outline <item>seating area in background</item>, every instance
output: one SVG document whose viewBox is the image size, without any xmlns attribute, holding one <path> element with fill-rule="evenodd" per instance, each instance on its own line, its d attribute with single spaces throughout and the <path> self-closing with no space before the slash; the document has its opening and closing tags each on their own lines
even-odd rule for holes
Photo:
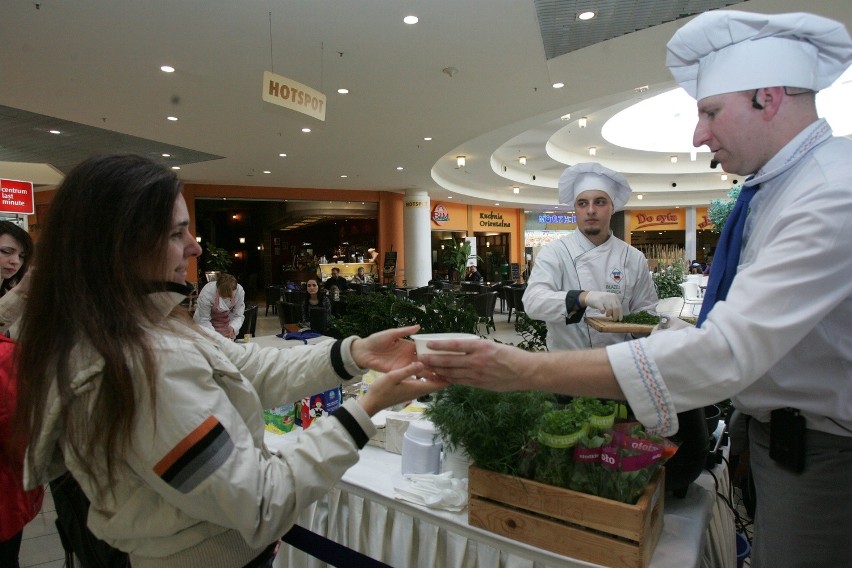
<svg viewBox="0 0 852 568">
<path fill-rule="evenodd" d="M 703 301 L 703 296 L 699 284 L 693 281 L 687 281 L 680 284 L 683 294 L 684 305 L 689 306 L 691 316 L 696 317 L 699 315 Z"/>
<path fill-rule="evenodd" d="M 453 296 L 458 301 L 471 305 L 476 311 L 480 324 L 485 323 L 485 335 L 495 330 L 494 312 L 505 313 L 508 307 L 508 317 L 507 322 L 511 322 L 512 314 L 523 310 L 522 297 L 527 284 L 517 284 L 510 281 L 490 283 L 463 282 L 456 285 L 447 281 L 414 288 L 401 288 L 372 284 L 352 284 L 340 297 L 338 301 L 332 301 L 332 316 L 337 317 L 346 313 L 347 298 L 358 295 L 378 293 L 392 293 L 399 298 L 423 305 L 428 305 L 437 296 L 446 294 Z M 302 321 L 302 305 L 307 292 L 300 289 L 289 289 L 279 285 L 266 286 L 266 315 L 272 310 L 273 315 L 277 315 L 282 328 L 287 324 L 310 323 Z M 497 305 L 499 299 L 499 311 Z"/>
</svg>

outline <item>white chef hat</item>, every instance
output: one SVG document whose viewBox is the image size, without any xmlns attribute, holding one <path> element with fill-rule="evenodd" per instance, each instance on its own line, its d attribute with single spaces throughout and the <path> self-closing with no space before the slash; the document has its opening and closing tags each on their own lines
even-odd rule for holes
<svg viewBox="0 0 852 568">
<path fill-rule="evenodd" d="M 829 86 L 846 70 L 852 60 L 852 40 L 843 24 L 827 18 L 805 13 L 794 13 L 770 15 L 739 11 L 717 10 L 701 14 L 678 30 L 666 46 L 668 51 L 666 63 L 676 82 L 697 100 L 713 95 L 775 86 L 796 87 L 817 91 Z"/>
<path fill-rule="evenodd" d="M 586 190 L 597 190 L 605 192 L 613 202 L 615 211 L 621 210 L 627 203 L 631 195 L 632 191 L 627 181 L 622 175 L 595 162 L 588 162 L 574 165 L 566 169 L 559 178 L 558 186 L 559 192 L 559 203 L 573 205 L 578 195 Z"/>
</svg>

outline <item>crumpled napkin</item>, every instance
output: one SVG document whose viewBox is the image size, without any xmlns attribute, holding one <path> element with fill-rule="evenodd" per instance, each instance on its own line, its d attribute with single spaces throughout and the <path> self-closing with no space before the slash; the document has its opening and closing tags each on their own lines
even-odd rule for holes
<svg viewBox="0 0 852 568">
<path fill-rule="evenodd" d="M 467 505 L 468 494 L 467 489 L 467 479 L 452 478 L 452 472 L 446 472 L 441 474 L 409 474 L 405 476 L 408 483 L 404 485 L 394 487 L 395 498 L 431 508 L 446 510 L 452 512 L 461 512 Z"/>
</svg>

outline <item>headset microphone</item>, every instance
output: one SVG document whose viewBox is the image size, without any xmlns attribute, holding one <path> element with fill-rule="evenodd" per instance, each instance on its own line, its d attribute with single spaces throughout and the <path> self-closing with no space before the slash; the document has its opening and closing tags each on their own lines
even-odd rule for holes
<svg viewBox="0 0 852 568">
<path fill-rule="evenodd" d="M 711 169 L 715 169 L 718 167 L 719 163 L 719 161 L 712 159 L 710 162 L 710 167 Z"/>
</svg>

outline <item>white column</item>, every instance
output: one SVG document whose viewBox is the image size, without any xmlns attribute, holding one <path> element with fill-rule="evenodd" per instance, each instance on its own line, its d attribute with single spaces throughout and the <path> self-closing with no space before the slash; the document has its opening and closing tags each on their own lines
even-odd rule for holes
<svg viewBox="0 0 852 568">
<path fill-rule="evenodd" d="M 431 247 L 430 204 L 428 193 L 421 191 L 407 191 L 404 202 L 403 223 L 404 247 L 404 269 L 405 279 L 408 287 L 418 287 L 427 285 L 431 277 L 431 259 L 430 255 Z"/>
<path fill-rule="evenodd" d="M 685 253 L 687 262 L 688 261 L 696 260 L 697 238 L 696 207 L 690 206 L 685 208 Z"/>
</svg>

